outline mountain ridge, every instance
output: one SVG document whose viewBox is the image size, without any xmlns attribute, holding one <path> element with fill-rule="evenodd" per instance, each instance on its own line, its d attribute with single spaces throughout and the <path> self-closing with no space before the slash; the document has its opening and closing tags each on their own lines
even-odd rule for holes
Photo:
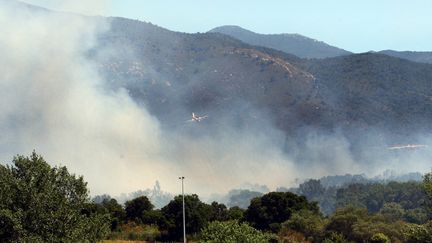
<svg viewBox="0 0 432 243">
<path fill-rule="evenodd" d="M 387 55 L 404 59 L 409 60 L 415 62 L 432 64 L 432 52 L 428 51 L 402 51 L 386 50 L 385 50 L 377 52 L 379 53 Z"/>
<path fill-rule="evenodd" d="M 252 45 L 262 46 L 282 51 L 304 58 L 323 58 L 332 57 L 351 54 L 351 52 L 329 45 L 327 43 L 320 41 L 298 34 L 290 34 L 286 33 L 280 34 L 259 34 L 234 25 L 227 25 L 214 28 L 208 32 L 215 32 L 225 34 Z"/>
<path fill-rule="evenodd" d="M 430 122 L 432 118 L 432 88 L 430 82 L 432 78 L 432 65 L 414 62 L 378 53 L 353 54 L 321 59 L 300 58 L 279 50 L 248 44 L 227 35 L 212 32 L 192 34 L 171 31 L 146 22 L 116 17 L 106 18 L 111 28 L 98 36 L 99 45 L 89 52 L 98 66 L 101 74 L 113 89 L 126 89 L 134 100 L 148 109 L 151 114 L 156 116 L 163 126 L 171 127 L 175 126 L 173 121 L 184 120 L 191 112 L 204 113 L 220 118 L 220 122 L 209 119 L 207 123 L 216 127 L 223 127 L 225 120 L 239 127 L 252 127 L 267 122 L 283 132 L 287 139 L 302 139 L 305 130 L 316 130 L 328 133 L 340 130 L 351 141 L 360 141 L 366 130 L 374 128 L 391 137 L 382 143 L 393 143 L 395 137 L 403 141 L 410 141 L 407 134 L 417 134 L 432 129 Z M 114 50 L 115 55 L 100 55 L 105 50 Z"/>
</svg>

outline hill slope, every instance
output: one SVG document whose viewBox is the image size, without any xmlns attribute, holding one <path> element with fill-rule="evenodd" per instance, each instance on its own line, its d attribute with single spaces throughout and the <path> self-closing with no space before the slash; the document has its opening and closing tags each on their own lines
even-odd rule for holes
<svg viewBox="0 0 432 243">
<path fill-rule="evenodd" d="M 404 51 L 398 52 L 400 51 L 387 50 L 383 50 L 385 51 L 380 51 L 379 53 L 391 56 L 409 60 L 414 62 L 427 63 L 432 64 L 432 52 L 420 52 L 408 51 Z"/>
<path fill-rule="evenodd" d="M 391 130 L 396 128 L 402 133 L 430 127 L 429 122 L 432 118 L 432 85 L 432 65 L 416 63 L 380 54 L 368 53 L 318 60 L 300 59 L 294 56 L 264 48 L 248 45 L 224 35 L 216 33 L 188 34 L 174 32 L 146 23 L 118 18 L 112 20 L 112 30 L 104 34 L 103 43 L 118 50 L 122 48 L 134 53 L 135 60 L 118 56 L 104 62 L 104 71 L 114 84 L 127 79 L 126 86 L 135 98 L 147 104 L 151 111 L 169 120 L 186 111 L 200 111 L 231 114 L 236 114 L 240 117 L 249 117 L 252 110 L 257 109 L 268 113 L 276 125 L 288 134 L 296 133 L 301 127 L 314 127 L 326 130 L 342 127 L 352 131 L 353 128 L 363 130 L 369 127 Z M 240 102 L 242 109 L 237 109 Z"/>
<path fill-rule="evenodd" d="M 295 55 L 302 58 L 325 58 L 346 55 L 351 53 L 339 48 L 331 46 L 323 42 L 312 39 L 296 34 L 269 34 L 267 35 L 255 33 L 237 26 L 221 26 L 208 31 L 214 33 L 221 33 L 235 38 L 252 45 L 261 46 L 271 48 Z"/>
<path fill-rule="evenodd" d="M 413 62 L 376 53 L 368 53 L 321 59 L 302 59 L 284 52 L 257 46 L 253 46 L 226 35 L 218 33 L 190 34 L 175 32 L 147 23 L 123 18 L 108 18 L 111 28 L 98 37 L 99 45 L 89 53 L 98 65 L 100 73 L 107 79 L 112 89 L 126 89 L 137 102 L 146 106 L 149 111 L 159 119 L 163 126 L 174 127 L 181 121 L 188 119 L 190 113 L 207 114 L 216 119 L 208 119 L 208 125 L 222 129 L 227 124 L 243 127 L 261 128 L 263 124 L 273 126 L 284 132 L 287 140 L 302 140 L 306 131 L 315 130 L 328 133 L 339 131 L 348 137 L 350 142 L 362 141 L 361 137 L 369 138 L 366 131 L 373 130 L 386 135 L 390 134 L 392 143 L 397 139 L 408 139 L 408 135 L 429 132 L 432 128 L 432 65 Z"/>
</svg>

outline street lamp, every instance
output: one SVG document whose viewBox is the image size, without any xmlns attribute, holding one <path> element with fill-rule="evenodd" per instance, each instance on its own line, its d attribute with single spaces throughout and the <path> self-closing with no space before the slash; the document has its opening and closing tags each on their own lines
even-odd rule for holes
<svg viewBox="0 0 432 243">
<path fill-rule="evenodd" d="M 186 236 L 185 219 L 185 209 L 184 192 L 184 180 L 185 178 L 186 177 L 182 176 L 178 178 L 181 179 L 182 183 L 182 202 L 183 218 L 183 242 L 186 243 Z"/>
</svg>

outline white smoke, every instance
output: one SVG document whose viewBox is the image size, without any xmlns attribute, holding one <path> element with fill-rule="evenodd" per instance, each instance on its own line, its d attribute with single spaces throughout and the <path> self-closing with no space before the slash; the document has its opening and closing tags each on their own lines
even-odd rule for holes
<svg viewBox="0 0 432 243">
<path fill-rule="evenodd" d="M 164 129 L 148 111 L 134 102 L 125 90 L 113 91 L 105 86 L 105 81 L 97 72 L 96 64 L 87 58 L 89 50 L 98 45 L 96 35 L 109 29 L 109 23 L 101 18 L 86 17 L 69 14 L 56 14 L 24 8 L 19 4 L 0 0 L 0 45 L 2 49 L 0 57 L 0 161 L 7 162 L 16 154 L 28 154 L 34 149 L 52 163 L 66 165 L 71 172 L 84 176 L 93 195 L 105 193 L 115 195 L 151 187 L 156 180 L 160 181 L 164 189 L 175 193 L 179 192 L 179 176 L 186 176 L 186 192 L 207 195 L 217 192 L 226 192 L 247 182 L 266 184 L 272 189 L 281 186 L 290 187 L 297 178 L 312 177 L 365 171 L 371 163 L 362 165 L 351 155 L 349 142 L 341 136 L 305 135 L 309 164 L 294 163 L 283 151 L 285 134 L 273 128 L 271 121 L 264 121 L 259 126 L 240 129 L 228 125 L 221 129 L 199 136 L 183 131 Z M 116 50 L 104 50 L 111 55 Z M 69 11 L 71 6 L 65 6 Z"/>
<path fill-rule="evenodd" d="M 184 175 L 190 182 L 189 193 L 208 193 L 227 190 L 233 186 L 249 181 L 258 181 L 274 186 L 291 180 L 290 175 L 294 170 L 291 163 L 284 158 L 277 146 L 269 146 L 272 141 L 262 136 L 256 136 L 248 131 L 238 131 L 228 128 L 221 134 L 196 138 L 183 134 L 163 132 L 160 128 L 158 121 L 129 97 L 127 92 L 121 89 L 115 92 L 105 88 L 104 81 L 98 74 L 94 63 L 86 57 L 87 51 L 96 45 L 97 34 L 108 29 L 110 24 L 100 19 L 66 14 L 54 14 L 43 11 L 38 11 L 3 2 L 0 9 L 0 24 L 2 28 L 0 43 L 3 51 L 0 57 L 0 77 L 2 89 L 0 91 L 0 127 L 2 134 L 0 141 L 2 161 L 8 161 L 16 154 L 28 154 L 34 149 L 52 163 L 66 165 L 72 173 L 83 174 L 93 194 L 109 193 L 118 194 L 149 187 L 158 179 L 169 191 L 178 191 L 178 175 Z"/>
<path fill-rule="evenodd" d="M 2 54 L 0 58 L 0 79 L 1 83 L 0 96 L 0 126 L 2 133 L 0 140 L 2 151 L 1 155 L 2 161 L 10 160 L 14 154 L 27 154 L 34 149 L 45 156 L 48 161 L 67 165 L 70 170 L 78 174 L 83 174 L 90 185 L 92 192 L 98 193 L 106 191 L 118 192 L 141 187 L 144 182 L 153 183 L 158 176 L 149 172 L 160 168 L 162 164 L 157 161 L 159 150 L 159 133 L 158 122 L 144 110 L 137 106 L 124 91 L 112 92 L 105 90 L 103 83 L 92 63 L 86 57 L 86 52 L 96 44 L 95 38 L 99 31 L 105 31 L 109 26 L 107 22 L 73 15 L 53 14 L 27 9 L 13 3 L 3 2 L 0 9 L 0 24 L 2 28 L 0 39 Z M 149 156 L 154 160 L 147 164 Z"/>
</svg>

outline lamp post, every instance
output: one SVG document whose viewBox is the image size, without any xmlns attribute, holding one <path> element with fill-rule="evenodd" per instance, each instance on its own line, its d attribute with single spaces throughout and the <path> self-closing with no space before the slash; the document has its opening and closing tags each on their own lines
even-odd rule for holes
<svg viewBox="0 0 432 243">
<path fill-rule="evenodd" d="M 183 176 L 179 177 L 180 180 L 181 178 L 182 184 L 182 202 L 183 218 L 183 242 L 186 243 L 186 235 L 185 218 L 185 209 L 184 192 L 184 181 L 185 177 Z"/>
</svg>

